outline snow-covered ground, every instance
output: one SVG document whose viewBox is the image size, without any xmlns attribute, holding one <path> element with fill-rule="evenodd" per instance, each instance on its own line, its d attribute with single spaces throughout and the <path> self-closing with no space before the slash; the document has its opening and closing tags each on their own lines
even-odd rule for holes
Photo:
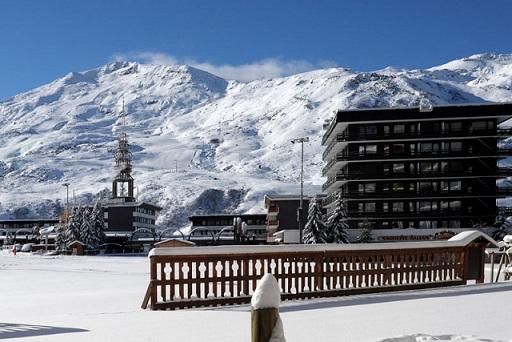
<svg viewBox="0 0 512 342">
<path fill-rule="evenodd" d="M 139 308 L 148 282 L 149 264 L 146 257 L 76 257 L 68 256 L 48 257 L 19 254 L 15 257 L 0 251 L 0 339 L 17 338 L 12 341 L 111 341 L 115 342 L 184 341 L 250 341 L 250 310 L 248 305 L 232 307 L 171 311 L 144 311 Z M 287 342 L 328 341 L 371 342 L 464 341 L 483 342 L 512 341 L 511 319 L 512 281 L 497 284 L 473 285 L 440 289 L 300 301 L 282 302 L 281 315 Z"/>
<path fill-rule="evenodd" d="M 305 145 L 305 190 L 307 194 L 318 193 L 325 179 L 321 177 L 323 124 L 339 109 L 382 107 L 417 106 L 421 98 L 428 98 L 434 105 L 512 101 L 512 55 L 479 54 L 424 70 L 387 69 L 370 72 L 359 72 L 344 68 L 328 68 L 285 77 L 245 83 L 225 80 L 201 70 L 186 66 L 149 65 L 132 62 L 116 62 L 83 72 L 72 72 L 50 83 L 11 98 L 0 101 L 0 188 L 0 217 L 15 218 L 53 216 L 61 209 L 65 193 L 61 183 L 69 182 L 78 202 L 91 200 L 92 196 L 109 187 L 113 175 L 112 154 L 122 121 L 118 116 L 124 98 L 127 115 L 126 126 L 134 156 L 134 177 L 140 199 L 155 202 L 164 208 L 158 225 L 176 227 L 186 224 L 188 215 L 217 212 L 257 212 L 263 210 L 263 196 L 267 193 L 298 193 L 299 147 L 289 143 L 294 137 L 309 136 L 311 141 Z"/>
</svg>

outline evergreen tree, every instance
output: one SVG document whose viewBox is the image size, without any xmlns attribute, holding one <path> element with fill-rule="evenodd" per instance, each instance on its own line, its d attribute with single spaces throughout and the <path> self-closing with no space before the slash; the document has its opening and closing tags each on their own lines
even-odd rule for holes
<svg viewBox="0 0 512 342">
<path fill-rule="evenodd" d="M 71 215 L 68 220 L 69 220 L 66 228 L 65 235 L 65 241 L 66 247 L 74 241 L 80 241 L 80 230 L 82 223 L 82 207 L 74 207 L 71 211 Z"/>
<path fill-rule="evenodd" d="M 372 241 L 373 240 L 372 233 L 373 225 L 366 220 L 363 223 L 362 229 L 356 240 L 359 243 L 368 243 Z"/>
<path fill-rule="evenodd" d="M 327 242 L 332 243 L 349 243 L 347 229 L 349 228 L 346 220 L 347 216 L 345 204 L 340 192 L 336 196 L 336 200 L 335 207 L 328 219 L 327 224 Z"/>
<path fill-rule="evenodd" d="M 95 204 L 92 210 L 92 215 L 94 222 L 94 240 L 95 248 L 99 248 L 103 244 L 105 243 L 106 238 L 105 234 L 104 221 L 104 211 L 98 199 Z"/>
<path fill-rule="evenodd" d="M 83 243 L 87 249 L 94 249 L 96 244 L 95 239 L 95 219 L 92 215 L 92 211 L 91 208 L 84 207 L 79 214 L 80 216 L 81 214 L 80 235 L 79 241 Z"/>
<path fill-rule="evenodd" d="M 319 202 L 316 198 L 312 198 L 309 203 L 308 220 L 304 228 L 304 243 L 308 244 L 321 243 L 326 243 L 326 227 L 322 219 L 322 213 L 319 206 Z"/>
<path fill-rule="evenodd" d="M 56 251 L 62 251 L 66 250 L 66 228 L 64 225 L 60 224 L 56 227 L 55 246 Z"/>
</svg>

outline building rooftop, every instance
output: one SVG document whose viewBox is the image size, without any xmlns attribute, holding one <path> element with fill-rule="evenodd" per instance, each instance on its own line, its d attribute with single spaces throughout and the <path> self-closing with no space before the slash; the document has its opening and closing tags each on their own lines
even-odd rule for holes
<svg viewBox="0 0 512 342">
<path fill-rule="evenodd" d="M 380 108 L 350 109 L 337 111 L 335 118 L 333 119 L 324 135 L 324 139 L 329 136 L 337 123 L 342 122 L 356 123 L 397 121 L 411 121 L 420 119 L 425 120 L 437 120 L 443 118 L 455 118 L 459 117 L 470 118 L 483 118 L 490 117 L 497 118 L 500 123 L 512 117 L 512 103 L 489 103 L 463 104 L 434 106 L 427 110 L 420 110 L 420 106 L 412 107 Z"/>
</svg>

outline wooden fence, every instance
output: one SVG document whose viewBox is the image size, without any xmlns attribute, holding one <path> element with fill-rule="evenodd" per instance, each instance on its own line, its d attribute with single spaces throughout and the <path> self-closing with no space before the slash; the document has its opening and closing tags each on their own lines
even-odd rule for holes
<svg viewBox="0 0 512 342">
<path fill-rule="evenodd" d="M 179 248 L 155 248 L 150 254 L 150 282 L 142 307 L 146 308 L 149 303 L 152 310 L 248 303 L 259 279 L 266 273 L 272 273 L 277 279 L 281 288 L 283 299 L 323 297 L 457 285 L 465 284 L 469 280 L 483 281 L 484 248 L 490 242 L 486 234 L 480 234 L 450 241 L 364 244 L 350 245 L 296 245 L 274 246 L 235 246 Z"/>
</svg>

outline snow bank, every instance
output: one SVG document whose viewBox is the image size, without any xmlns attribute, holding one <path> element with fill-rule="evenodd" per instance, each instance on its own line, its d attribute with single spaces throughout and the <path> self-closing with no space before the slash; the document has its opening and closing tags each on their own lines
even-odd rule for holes
<svg viewBox="0 0 512 342">
<path fill-rule="evenodd" d="M 271 274 L 265 274 L 260 280 L 254 293 L 251 300 L 251 305 L 253 309 L 279 308 L 280 304 L 280 288 L 278 283 L 275 277 Z"/>
<path fill-rule="evenodd" d="M 398 337 L 380 340 L 377 342 L 413 342 L 436 341 L 443 341 L 447 342 L 454 341 L 460 342 L 462 341 L 471 342 L 502 342 L 504 341 L 493 340 L 485 338 L 485 339 L 475 337 L 471 336 L 455 335 L 439 335 L 435 336 L 422 334 L 416 334 L 412 335 Z"/>
</svg>

